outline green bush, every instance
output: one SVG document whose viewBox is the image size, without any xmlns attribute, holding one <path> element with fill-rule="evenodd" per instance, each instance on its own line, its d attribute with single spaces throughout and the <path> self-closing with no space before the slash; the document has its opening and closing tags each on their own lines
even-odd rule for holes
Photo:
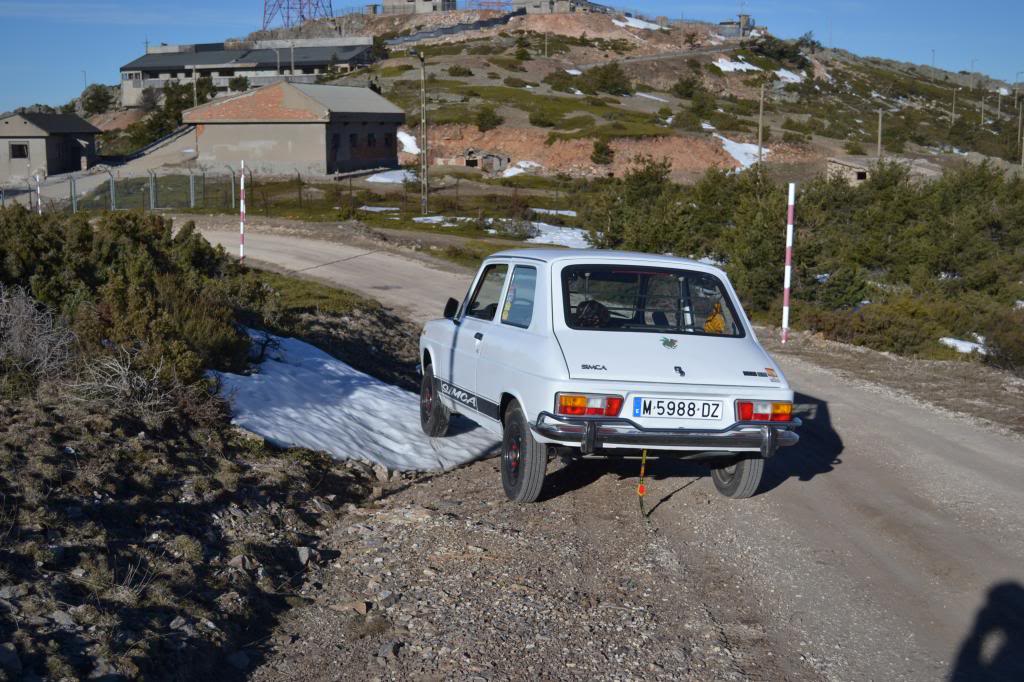
<svg viewBox="0 0 1024 682">
<path fill-rule="evenodd" d="M 847 153 L 851 155 L 865 155 L 866 153 L 865 149 L 859 140 L 849 140 L 844 144 L 844 148 Z"/>
<path fill-rule="evenodd" d="M 613 95 L 622 95 L 631 94 L 633 89 L 629 78 L 617 63 L 612 62 L 608 64 L 591 68 L 586 71 L 580 76 L 576 77 L 579 82 L 579 89 L 585 93 L 598 92 L 603 92 Z"/>
<path fill-rule="evenodd" d="M 448 74 L 453 77 L 469 77 L 473 76 L 472 70 L 467 67 L 458 64 L 450 65 L 447 70 Z"/>
<path fill-rule="evenodd" d="M 475 120 L 477 127 L 480 132 L 485 132 L 497 127 L 503 123 L 504 119 L 498 114 L 493 106 L 485 104 L 478 109 L 476 113 Z"/>
<path fill-rule="evenodd" d="M 614 152 L 606 141 L 600 140 L 594 140 L 593 150 L 590 157 L 592 162 L 599 165 L 608 165 L 612 163 L 614 159 Z"/>
<path fill-rule="evenodd" d="M 544 110 L 534 110 L 529 115 L 529 121 L 531 125 L 541 127 L 555 127 L 558 123 L 558 119 L 554 117 L 548 112 Z"/>
</svg>

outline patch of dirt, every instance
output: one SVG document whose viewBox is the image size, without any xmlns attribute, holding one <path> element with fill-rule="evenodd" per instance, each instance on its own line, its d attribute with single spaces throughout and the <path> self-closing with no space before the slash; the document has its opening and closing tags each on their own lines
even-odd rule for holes
<svg viewBox="0 0 1024 682">
<path fill-rule="evenodd" d="M 673 171 L 680 174 L 701 173 L 708 168 L 735 168 L 737 163 L 722 149 L 718 140 L 702 136 L 667 136 L 663 138 L 622 138 L 609 141 L 616 158 L 610 166 L 597 166 L 590 161 L 594 141 L 589 139 L 557 141 L 550 145 L 546 144 L 548 131 L 537 128 L 514 128 L 503 126 L 482 133 L 473 126 L 457 125 L 444 125 L 431 128 L 431 154 L 437 157 L 451 157 L 464 153 L 467 148 L 480 148 L 510 155 L 513 164 L 519 161 L 532 161 L 541 165 L 546 173 L 567 173 L 578 176 L 597 176 L 611 172 L 617 175 L 623 174 L 638 155 L 648 155 L 657 159 L 666 158 L 672 163 Z M 415 160 L 416 156 L 403 154 L 400 161 L 407 163 Z"/>
<path fill-rule="evenodd" d="M 118 110 L 92 116 L 88 119 L 90 123 L 105 132 L 124 129 L 133 124 L 143 119 L 145 115 L 141 109 L 127 109 L 125 110 Z"/>
</svg>

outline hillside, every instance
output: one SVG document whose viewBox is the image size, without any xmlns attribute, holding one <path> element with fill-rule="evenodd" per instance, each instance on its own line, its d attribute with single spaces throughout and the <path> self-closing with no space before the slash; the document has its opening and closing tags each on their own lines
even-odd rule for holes
<svg viewBox="0 0 1024 682">
<path fill-rule="evenodd" d="M 513 162 L 532 161 L 549 173 L 594 176 L 622 172 L 636 154 L 669 158 L 675 179 L 688 180 L 710 167 L 733 168 L 748 164 L 753 150 L 736 145 L 756 143 L 759 87 L 768 80 L 765 113 L 767 161 L 800 177 L 822 171 L 826 157 L 843 154 L 875 154 L 879 109 L 883 109 L 885 153 L 927 159 L 935 172 L 973 153 L 1008 161 L 1018 159 L 1016 114 L 1006 86 L 979 75 L 959 74 L 823 48 L 809 36 L 797 41 L 782 41 L 762 32 L 745 41 L 723 39 L 707 24 L 683 24 L 664 29 L 603 14 L 521 15 L 504 25 L 393 47 L 390 58 L 341 79 L 339 83 L 379 81 L 385 95 L 406 109 L 413 130 L 419 119 L 419 61 L 406 50 L 420 50 L 427 56 L 428 104 L 433 158 L 457 156 L 471 146 L 508 154 Z M 440 17 L 359 17 L 361 28 L 386 38 L 434 28 Z M 477 115 L 485 105 L 491 105 L 502 122 L 484 134 L 477 127 Z M 614 159 L 606 166 L 590 160 L 595 139 L 609 143 Z M 454 13 L 441 24 L 472 20 L 482 13 Z M 955 123 L 950 119 L 954 86 L 959 88 Z M 981 111 L 983 97 L 987 108 L 983 127 Z"/>
</svg>

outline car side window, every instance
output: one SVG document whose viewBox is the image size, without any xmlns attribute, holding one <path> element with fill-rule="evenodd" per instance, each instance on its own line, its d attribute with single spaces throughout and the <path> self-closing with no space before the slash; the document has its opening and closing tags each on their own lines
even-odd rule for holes
<svg viewBox="0 0 1024 682">
<path fill-rule="evenodd" d="M 523 328 L 528 328 L 531 324 L 535 298 L 537 272 L 535 267 L 519 265 L 514 268 L 502 310 L 501 323 Z"/>
<path fill-rule="evenodd" d="M 470 300 L 465 312 L 467 316 L 489 321 L 493 320 L 497 311 L 503 286 L 508 269 L 508 264 L 494 264 L 486 267 L 479 281 L 475 292 Z"/>
</svg>

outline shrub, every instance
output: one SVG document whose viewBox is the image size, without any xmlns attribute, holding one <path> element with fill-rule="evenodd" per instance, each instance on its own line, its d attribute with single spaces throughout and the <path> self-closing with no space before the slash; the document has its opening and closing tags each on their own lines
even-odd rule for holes
<svg viewBox="0 0 1024 682">
<path fill-rule="evenodd" d="M 473 76 L 472 70 L 467 67 L 458 64 L 450 65 L 447 70 L 449 75 L 453 77 L 469 77 Z"/>
<path fill-rule="evenodd" d="M 801 134 L 793 131 L 785 130 L 782 138 L 783 142 L 791 144 L 803 144 L 807 142 L 808 138 Z"/>
<path fill-rule="evenodd" d="M 524 88 L 528 85 L 533 85 L 526 81 L 516 77 L 506 77 L 503 82 L 504 85 L 508 87 L 519 88 Z"/>
<path fill-rule="evenodd" d="M 250 89 L 250 81 L 245 75 L 238 75 L 231 78 L 228 83 L 228 86 L 231 91 L 238 92 L 244 92 Z"/>
<path fill-rule="evenodd" d="M 81 99 L 81 104 L 85 113 L 91 115 L 106 113 L 113 104 L 113 97 L 108 87 L 100 84 L 91 84 L 82 92 Z"/>
<path fill-rule="evenodd" d="M 849 140 L 844 144 L 844 148 L 847 153 L 851 155 L 865 155 L 866 152 L 862 144 L 856 140 Z"/>
<path fill-rule="evenodd" d="M 553 90 L 561 92 L 571 92 L 576 86 L 575 77 L 567 73 L 563 69 L 558 69 L 548 74 L 543 78 L 543 82 L 549 85 Z"/>
<path fill-rule="evenodd" d="M 38 305 L 22 287 L 6 287 L 0 283 L 0 370 L 12 370 L 29 374 L 35 377 L 53 377 L 67 372 L 70 368 L 74 335 L 66 324 L 56 318 L 52 310 Z"/>
<path fill-rule="evenodd" d="M 504 120 L 495 110 L 492 105 L 486 104 L 477 109 L 475 120 L 477 127 L 480 132 L 485 132 L 494 128 L 502 124 Z"/>
<path fill-rule="evenodd" d="M 1011 371 L 1024 377 L 1024 310 L 1015 310 L 996 316 L 990 323 L 986 335 L 986 345 L 988 350 L 987 361 L 994 366 Z"/>
<path fill-rule="evenodd" d="M 677 97 L 685 99 L 691 99 L 696 92 L 703 89 L 699 79 L 693 76 L 685 76 L 679 78 L 671 88 L 671 92 Z"/>
<path fill-rule="evenodd" d="M 613 62 L 605 65 L 594 67 L 584 72 L 578 79 L 581 84 L 579 89 L 584 92 L 604 92 L 614 95 L 621 95 L 630 94 L 633 90 L 629 78 L 618 64 Z"/>
<path fill-rule="evenodd" d="M 608 165 L 612 163 L 614 159 L 614 152 L 606 141 L 602 140 L 594 140 L 593 149 L 590 157 L 592 162 L 599 165 Z"/>
<path fill-rule="evenodd" d="M 531 125 L 542 127 L 553 127 L 557 125 L 557 119 L 547 112 L 543 110 L 535 110 L 529 114 L 529 121 Z"/>
</svg>

